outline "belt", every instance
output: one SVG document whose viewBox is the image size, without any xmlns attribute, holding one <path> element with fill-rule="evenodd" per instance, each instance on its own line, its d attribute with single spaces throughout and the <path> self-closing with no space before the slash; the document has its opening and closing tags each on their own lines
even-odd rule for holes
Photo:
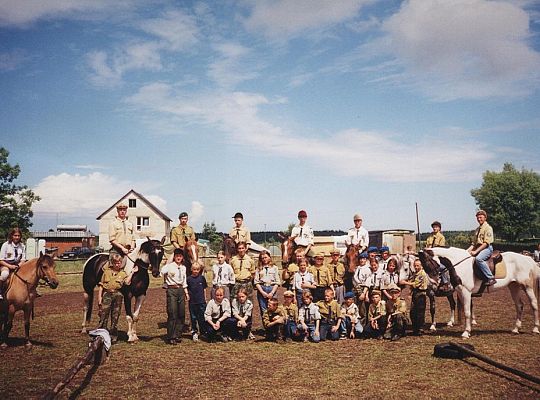
<svg viewBox="0 0 540 400">
<path fill-rule="evenodd" d="M 251 282 L 251 279 L 246 279 L 244 280 L 238 280 L 235 282 L 240 283 L 247 283 Z"/>
<path fill-rule="evenodd" d="M 425 290 L 416 289 L 413 289 L 413 292 L 416 293 L 425 293 L 427 292 L 426 288 Z"/>
<path fill-rule="evenodd" d="M 174 289 L 178 289 L 182 287 L 179 285 L 167 285 L 167 288 Z"/>
</svg>

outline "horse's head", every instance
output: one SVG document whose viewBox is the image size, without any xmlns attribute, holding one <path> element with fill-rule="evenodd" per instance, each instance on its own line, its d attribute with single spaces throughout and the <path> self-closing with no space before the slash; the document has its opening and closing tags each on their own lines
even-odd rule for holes
<svg viewBox="0 0 540 400">
<path fill-rule="evenodd" d="M 147 255 L 151 271 L 153 277 L 159 277 L 159 268 L 164 255 L 164 251 L 163 246 L 165 239 L 165 235 L 161 241 L 147 237 L 147 241 L 142 243 L 140 248 L 140 252 Z"/>
<path fill-rule="evenodd" d="M 287 264 L 288 264 L 293 261 L 294 257 L 294 253 L 295 247 L 294 237 L 284 235 L 280 233 L 279 232 L 278 236 L 281 240 L 282 263 Z"/>
<path fill-rule="evenodd" d="M 39 259 L 38 257 L 37 264 L 38 276 L 48 284 L 52 289 L 56 289 L 58 287 L 59 283 L 55 270 L 55 264 L 53 258 L 49 255 L 41 253 Z"/>
<path fill-rule="evenodd" d="M 419 252 L 419 258 L 426 273 L 431 277 L 438 278 L 439 274 L 439 265 L 437 261 L 434 257 L 435 257 L 432 249 L 425 249 Z"/>
<path fill-rule="evenodd" d="M 236 255 L 237 251 L 236 250 L 236 244 L 233 238 L 228 235 L 229 234 L 224 234 L 223 237 L 222 247 L 222 251 L 224 252 L 227 263 L 228 262 L 232 256 Z"/>
<path fill-rule="evenodd" d="M 184 256 L 186 260 L 189 264 L 190 265 L 197 261 L 198 261 L 198 244 L 196 240 L 194 240 L 190 239 L 185 242 L 184 249 Z"/>
<path fill-rule="evenodd" d="M 350 244 L 349 246 L 348 244 L 345 254 L 345 261 L 346 263 L 349 267 L 358 265 L 359 252 L 360 246 L 359 244 Z"/>
</svg>

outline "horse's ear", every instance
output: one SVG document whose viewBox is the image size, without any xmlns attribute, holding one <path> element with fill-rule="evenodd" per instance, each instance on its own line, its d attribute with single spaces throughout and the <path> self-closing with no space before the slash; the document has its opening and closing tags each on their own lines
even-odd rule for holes
<svg viewBox="0 0 540 400">
<path fill-rule="evenodd" d="M 44 255 L 43 251 L 40 251 L 39 256 L 40 257 L 42 257 Z"/>
<path fill-rule="evenodd" d="M 161 245 L 163 245 L 165 243 L 166 237 L 167 236 L 163 236 L 161 240 Z"/>
<path fill-rule="evenodd" d="M 148 236 L 146 236 L 147 240 L 150 241 L 151 241 L 150 237 Z"/>
</svg>

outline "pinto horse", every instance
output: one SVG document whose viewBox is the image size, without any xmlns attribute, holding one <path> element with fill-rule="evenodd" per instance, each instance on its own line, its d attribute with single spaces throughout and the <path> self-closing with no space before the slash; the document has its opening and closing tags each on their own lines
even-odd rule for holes
<svg viewBox="0 0 540 400">
<path fill-rule="evenodd" d="M 464 305 L 465 323 L 465 329 L 462 335 L 463 338 L 469 338 L 471 331 L 471 297 L 473 293 L 478 293 L 482 284 L 482 280 L 475 276 L 473 265 L 475 259 L 466 250 L 453 247 L 435 247 L 419 253 L 419 257 L 426 272 L 431 276 L 438 270 L 437 260 L 445 265 L 450 271 L 451 278 L 458 294 Z M 497 283 L 491 287 L 495 290 L 508 286 L 516 309 L 516 322 L 512 333 L 519 333 L 522 324 L 523 304 L 520 295 L 520 289 L 524 290 L 529 299 L 534 317 L 534 327 L 532 331 L 535 334 L 540 334 L 540 324 L 537 299 L 535 292 L 535 287 L 540 277 L 540 267 L 529 257 L 513 252 L 503 252 L 502 258 L 506 266 L 506 276 L 501 279 L 497 279 Z"/>
<path fill-rule="evenodd" d="M 59 283 L 55 271 L 55 263 L 51 256 L 40 253 L 39 257 L 27 261 L 23 263 L 12 273 L 5 296 L 5 300 L 0 301 L 0 327 L 2 331 L 0 339 L 0 346 L 3 348 L 7 347 L 7 340 L 13 324 L 13 319 L 16 312 L 20 310 L 24 311 L 25 347 L 32 347 L 29 337 L 30 327 L 30 317 L 33 311 L 36 294 L 35 290 L 40 280 L 42 280 L 53 289 L 57 288 Z"/>
<path fill-rule="evenodd" d="M 134 342 L 138 340 L 136 332 L 136 325 L 141 308 L 146 296 L 147 289 L 149 285 L 149 280 L 148 271 L 150 270 L 154 277 L 159 277 L 159 268 L 163 255 L 163 247 L 164 237 L 161 241 L 148 238 L 140 246 L 135 248 L 133 252 L 127 255 L 128 259 L 127 262 L 131 262 L 138 267 L 137 271 L 133 274 L 130 285 L 124 285 L 121 290 L 124 297 L 124 303 L 128 328 L 128 342 Z M 83 320 L 81 333 L 86 333 L 86 326 L 90 324 L 93 306 L 94 287 L 100 282 L 105 264 L 109 261 L 109 254 L 105 253 L 100 253 L 93 256 L 87 260 L 83 268 L 84 305 L 83 314 Z M 135 306 L 132 312 L 132 300 L 135 296 Z"/>
</svg>

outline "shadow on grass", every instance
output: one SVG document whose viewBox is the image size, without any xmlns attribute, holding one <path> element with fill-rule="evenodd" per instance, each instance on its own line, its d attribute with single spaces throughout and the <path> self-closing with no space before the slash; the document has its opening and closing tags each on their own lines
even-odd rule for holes
<svg viewBox="0 0 540 400">
<path fill-rule="evenodd" d="M 69 396 L 69 399 L 77 399 L 88 385 L 92 382 L 92 378 L 96 372 L 99 366 L 100 365 L 93 365 L 87 373 L 83 381 L 79 387 Z"/>
<path fill-rule="evenodd" d="M 27 341 L 23 338 L 15 337 L 11 337 L 13 338 L 8 338 L 7 341 L 8 347 L 24 347 Z M 33 346 L 37 346 L 47 348 L 53 348 L 55 347 L 53 343 L 49 342 L 45 342 L 31 339 L 30 342 L 31 342 Z"/>
<path fill-rule="evenodd" d="M 508 373 L 504 373 L 501 371 L 489 368 L 483 365 L 476 363 L 480 360 L 464 359 L 463 360 L 464 363 L 470 366 L 478 369 L 489 374 L 497 377 L 502 378 L 510 382 L 515 383 L 523 387 L 540 394 L 540 386 L 528 381 L 523 378 L 519 378 Z"/>
</svg>

